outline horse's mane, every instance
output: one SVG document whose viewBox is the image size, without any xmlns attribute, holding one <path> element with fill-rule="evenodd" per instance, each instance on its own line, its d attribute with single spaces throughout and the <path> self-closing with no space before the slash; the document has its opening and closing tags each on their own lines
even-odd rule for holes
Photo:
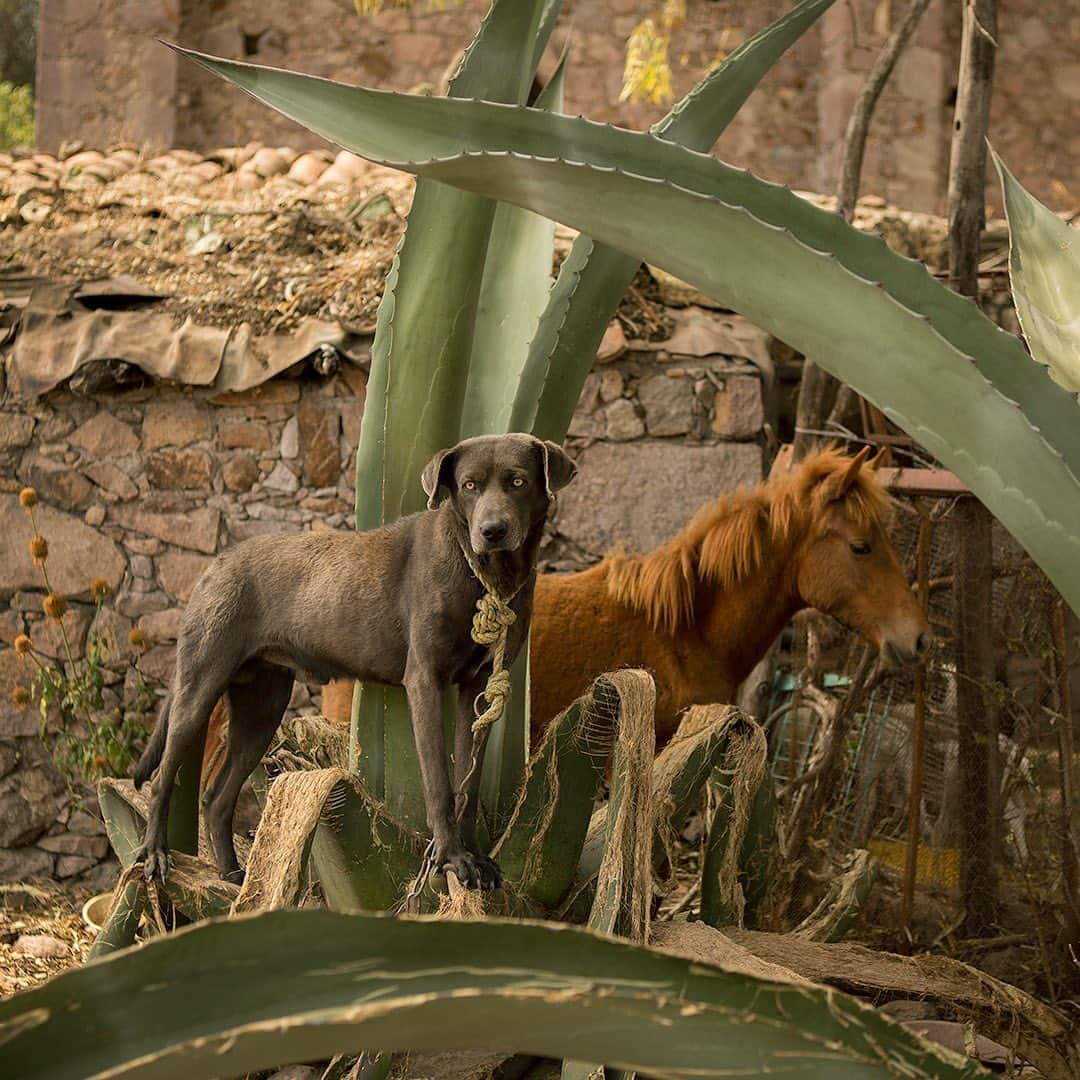
<svg viewBox="0 0 1080 1080">
<path fill-rule="evenodd" d="M 654 627 L 672 632 L 693 618 L 695 588 L 699 580 L 728 589 L 761 567 L 769 543 L 783 543 L 803 534 L 824 515 L 836 495 L 827 481 L 844 475 L 853 459 L 834 449 L 828 449 L 810 456 L 788 473 L 701 506 L 684 530 L 666 545 L 646 555 L 629 555 L 617 550 L 606 557 L 608 593 L 616 600 L 647 615 Z M 854 523 L 869 526 L 884 519 L 891 501 L 871 468 L 861 467 L 843 498 L 845 510 Z"/>
</svg>

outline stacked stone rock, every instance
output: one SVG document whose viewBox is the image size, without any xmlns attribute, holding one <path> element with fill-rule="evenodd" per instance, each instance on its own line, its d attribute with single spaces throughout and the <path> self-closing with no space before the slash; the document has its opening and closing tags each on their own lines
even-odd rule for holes
<svg viewBox="0 0 1080 1080">
<path fill-rule="evenodd" d="M 174 190 L 194 190 L 233 173 L 237 192 L 254 190 L 270 178 L 283 177 L 302 187 L 349 183 L 370 166 L 346 151 L 335 153 L 323 149 L 301 152 L 287 146 L 269 147 L 254 141 L 243 147 L 225 147 L 205 154 L 178 148 L 155 156 L 145 156 L 136 146 L 125 143 L 106 150 L 78 149 L 57 155 L 27 150 L 0 151 L 0 194 L 17 195 L 30 191 L 54 192 L 92 190 L 126 176 L 144 175 L 166 182 Z"/>
<path fill-rule="evenodd" d="M 77 654 L 82 654 L 90 629 L 109 630 L 122 646 L 134 626 L 143 630 L 150 646 L 138 666 L 159 687 L 170 675 L 182 607 L 202 571 L 218 551 L 251 535 L 345 526 L 352 504 L 351 463 L 358 437 L 366 374 L 350 367 L 332 380 L 276 381 L 247 392 L 214 397 L 173 386 L 90 399 L 59 391 L 41 401 L 6 405 L 0 413 L 0 659 L 0 881 L 43 875 L 107 885 L 114 867 L 96 868 L 109 849 L 99 822 L 91 815 L 73 811 L 63 780 L 40 743 L 36 711 L 16 708 L 9 695 L 33 673 L 11 647 L 17 634 L 28 633 L 38 651 L 60 663 L 64 650 L 56 624 L 42 617 L 42 585 L 26 546 L 30 529 L 18 504 L 17 488 L 30 483 L 39 491 L 38 523 L 50 546 L 50 572 L 55 588 L 70 599 L 64 627 Z M 111 594 L 97 615 L 88 591 L 93 577 L 105 578 Z M 298 684 L 291 706 L 300 713 L 317 711 L 307 687 Z M 123 660 L 106 695 L 108 707 L 121 703 Z"/>
</svg>

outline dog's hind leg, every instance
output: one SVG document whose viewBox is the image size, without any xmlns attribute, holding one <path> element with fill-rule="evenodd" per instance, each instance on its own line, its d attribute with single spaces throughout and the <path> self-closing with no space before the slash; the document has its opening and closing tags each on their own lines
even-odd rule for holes
<svg viewBox="0 0 1080 1080">
<path fill-rule="evenodd" d="M 152 788 L 144 843 L 135 861 L 142 861 L 146 879 L 151 880 L 156 876 L 164 881 L 168 871 L 168 826 L 169 804 L 181 764 L 191 748 L 204 739 L 211 711 L 225 686 L 175 679 L 169 706 L 167 733 L 159 767 Z"/>
<path fill-rule="evenodd" d="M 213 786 L 204 799 L 204 813 L 219 872 L 225 880 L 238 884 L 244 878 L 234 849 L 232 824 L 238 796 L 245 781 L 261 760 L 288 706 L 294 678 L 290 670 L 265 662 L 245 664 L 244 678 L 230 683 L 226 694 L 230 719 L 227 755 Z"/>
</svg>

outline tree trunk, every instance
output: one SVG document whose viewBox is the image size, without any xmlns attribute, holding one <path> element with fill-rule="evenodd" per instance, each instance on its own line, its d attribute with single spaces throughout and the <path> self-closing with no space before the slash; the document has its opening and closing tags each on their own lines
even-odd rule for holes
<svg viewBox="0 0 1080 1080">
<path fill-rule="evenodd" d="M 852 221 L 859 190 L 865 147 L 871 122 L 876 105 L 901 53 L 913 34 L 931 0 L 913 0 L 898 27 L 881 49 L 869 73 L 850 116 L 846 130 L 837 211 L 848 223 Z M 808 358 L 804 363 L 797 409 L 794 443 L 794 460 L 798 461 L 828 441 L 828 436 L 819 434 L 834 417 L 836 401 L 842 384 L 838 380 Z"/>
</svg>

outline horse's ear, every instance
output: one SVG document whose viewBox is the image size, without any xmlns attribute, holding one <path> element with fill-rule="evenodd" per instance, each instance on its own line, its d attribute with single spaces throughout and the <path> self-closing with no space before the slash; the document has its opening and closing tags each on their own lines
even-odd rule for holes
<svg viewBox="0 0 1080 1080">
<path fill-rule="evenodd" d="M 845 469 L 832 474 L 825 482 L 824 492 L 828 501 L 832 501 L 844 498 L 855 483 L 860 470 L 867 461 L 870 454 L 870 446 L 864 446 L 857 455 L 849 460 Z"/>
<path fill-rule="evenodd" d="M 882 446 L 869 462 L 868 465 L 871 471 L 876 472 L 882 467 L 887 464 L 891 456 L 889 446 Z"/>
</svg>

